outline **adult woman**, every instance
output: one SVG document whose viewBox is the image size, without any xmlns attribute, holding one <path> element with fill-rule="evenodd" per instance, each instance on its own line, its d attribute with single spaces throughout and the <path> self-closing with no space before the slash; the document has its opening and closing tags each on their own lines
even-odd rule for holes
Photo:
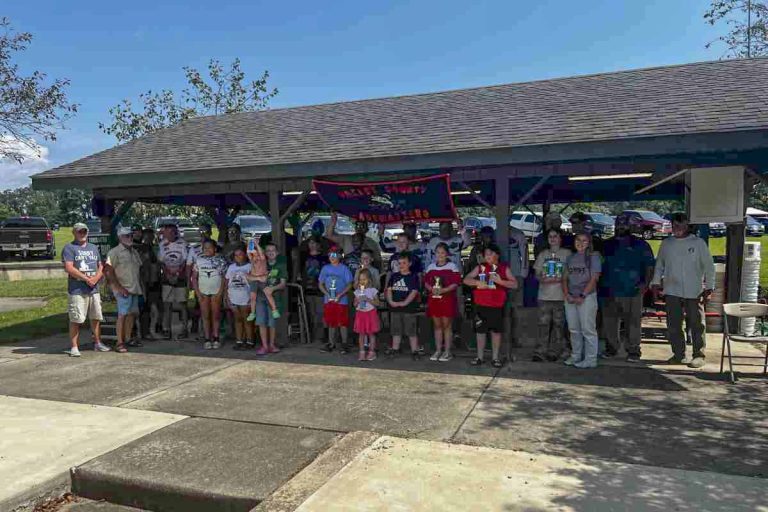
<svg viewBox="0 0 768 512">
<path fill-rule="evenodd" d="M 227 290 L 226 303 L 233 316 L 236 340 L 233 349 L 238 350 L 255 347 L 255 333 L 254 324 L 246 320 L 250 310 L 249 284 L 247 276 L 251 269 L 251 265 L 247 257 L 245 245 L 241 244 L 233 250 L 233 256 L 234 261 L 228 268 L 225 275 L 225 286 Z"/>
<path fill-rule="evenodd" d="M 483 254 L 485 262 L 478 265 L 464 278 L 464 284 L 473 288 L 473 300 L 475 307 L 475 319 L 477 346 L 477 356 L 470 364 L 475 365 L 482 365 L 487 333 L 491 332 L 492 350 L 492 367 L 500 368 L 503 364 L 500 358 L 501 339 L 504 326 L 503 313 L 507 295 L 507 290 L 518 287 L 515 277 L 511 276 L 506 265 L 500 262 L 500 247 L 493 242 L 485 246 Z"/>
<path fill-rule="evenodd" d="M 193 283 L 200 302 L 201 314 L 203 321 L 205 341 L 204 349 L 218 349 L 221 345 L 219 339 L 220 318 L 222 298 L 225 287 L 224 273 L 227 267 L 226 259 L 217 254 L 218 245 L 211 239 L 203 241 L 202 252 L 195 260 L 193 271 Z"/>
<path fill-rule="evenodd" d="M 595 289 L 601 270 L 601 260 L 599 254 L 594 253 L 590 250 L 591 238 L 589 234 L 581 233 L 576 235 L 574 241 L 576 252 L 567 258 L 562 284 L 563 294 L 565 298 L 565 312 L 570 333 L 572 350 L 571 355 L 565 362 L 566 365 L 572 365 L 578 368 L 593 368 L 597 366 L 598 340 L 596 325 L 596 318 L 598 305 Z"/>
<path fill-rule="evenodd" d="M 449 259 L 449 249 L 447 244 L 441 242 L 435 246 L 435 261 L 428 266 L 424 282 L 427 293 L 427 316 L 433 320 L 436 351 L 429 360 L 446 362 L 453 358 L 451 348 L 453 334 L 452 323 L 458 312 L 456 297 L 456 291 L 461 281 L 460 269 Z"/>
</svg>

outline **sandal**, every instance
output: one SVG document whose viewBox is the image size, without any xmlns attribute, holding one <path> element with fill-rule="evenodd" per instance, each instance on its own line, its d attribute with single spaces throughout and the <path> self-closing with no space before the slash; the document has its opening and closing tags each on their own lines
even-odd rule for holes
<svg viewBox="0 0 768 512">
<path fill-rule="evenodd" d="M 476 357 L 470 361 L 470 365 L 475 366 L 480 366 L 484 364 L 484 360 L 478 357 Z"/>
<path fill-rule="evenodd" d="M 126 347 L 125 346 L 121 344 L 122 345 L 118 345 L 115 349 L 116 352 L 121 353 L 127 353 L 128 351 Z"/>
<path fill-rule="evenodd" d="M 502 361 L 499 359 L 493 359 L 491 363 L 491 366 L 495 368 L 501 368 L 503 365 Z"/>
</svg>

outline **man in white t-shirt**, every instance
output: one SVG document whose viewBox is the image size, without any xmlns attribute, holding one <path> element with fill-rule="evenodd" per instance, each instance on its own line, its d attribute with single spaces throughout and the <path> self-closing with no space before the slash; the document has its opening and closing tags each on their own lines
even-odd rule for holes
<svg viewBox="0 0 768 512">
<path fill-rule="evenodd" d="M 188 291 L 188 281 L 187 262 L 189 251 L 187 244 L 179 235 L 177 224 L 169 223 L 162 227 L 163 231 L 163 239 L 159 246 L 159 259 L 162 270 L 162 297 L 164 309 L 163 313 L 163 332 L 166 337 L 171 337 L 171 316 L 174 308 L 180 310 L 183 327 L 179 337 L 183 338 L 187 336 L 188 313 L 187 309 Z"/>
</svg>

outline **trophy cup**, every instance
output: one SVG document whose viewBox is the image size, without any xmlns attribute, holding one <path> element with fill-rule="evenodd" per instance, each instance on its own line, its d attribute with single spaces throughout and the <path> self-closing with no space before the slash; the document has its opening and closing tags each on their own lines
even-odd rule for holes
<svg viewBox="0 0 768 512">
<path fill-rule="evenodd" d="M 478 274 L 478 278 L 481 283 L 486 284 L 487 284 L 487 275 L 481 270 L 482 271 Z"/>
<path fill-rule="evenodd" d="M 494 264 L 489 274 L 488 285 L 489 288 L 494 289 L 496 288 L 496 284 L 491 278 L 496 275 L 498 275 L 496 271 L 498 266 Z"/>
<path fill-rule="evenodd" d="M 329 292 L 329 299 L 332 301 L 336 301 L 337 279 L 336 277 L 331 277 L 330 281 Z"/>
<path fill-rule="evenodd" d="M 367 306 L 367 302 L 365 294 L 365 289 L 364 285 L 360 284 L 359 289 L 359 295 L 360 297 L 359 306 L 361 309 L 366 307 Z"/>
<path fill-rule="evenodd" d="M 436 276 L 432 291 L 432 297 L 436 299 L 438 299 L 442 297 L 441 292 L 441 281 L 439 276 Z"/>
</svg>

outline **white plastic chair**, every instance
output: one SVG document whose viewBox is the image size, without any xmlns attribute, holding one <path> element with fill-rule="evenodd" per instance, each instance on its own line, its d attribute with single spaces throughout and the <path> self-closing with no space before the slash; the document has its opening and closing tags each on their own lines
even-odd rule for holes
<svg viewBox="0 0 768 512">
<path fill-rule="evenodd" d="M 723 374 L 726 346 L 728 353 L 729 369 L 731 382 L 735 383 L 737 378 L 733 370 L 733 358 L 746 359 L 763 359 L 763 365 L 756 364 L 739 363 L 739 366 L 763 366 L 763 375 L 768 374 L 768 336 L 746 336 L 733 334 L 729 333 L 728 324 L 728 317 L 743 318 L 759 318 L 768 316 L 768 305 L 764 304 L 746 303 L 731 303 L 723 305 L 724 316 L 723 333 L 723 344 L 721 356 L 721 360 L 720 373 Z M 762 343 L 766 345 L 766 354 L 764 360 L 762 356 L 732 356 L 731 341 L 735 342 Z"/>
</svg>

